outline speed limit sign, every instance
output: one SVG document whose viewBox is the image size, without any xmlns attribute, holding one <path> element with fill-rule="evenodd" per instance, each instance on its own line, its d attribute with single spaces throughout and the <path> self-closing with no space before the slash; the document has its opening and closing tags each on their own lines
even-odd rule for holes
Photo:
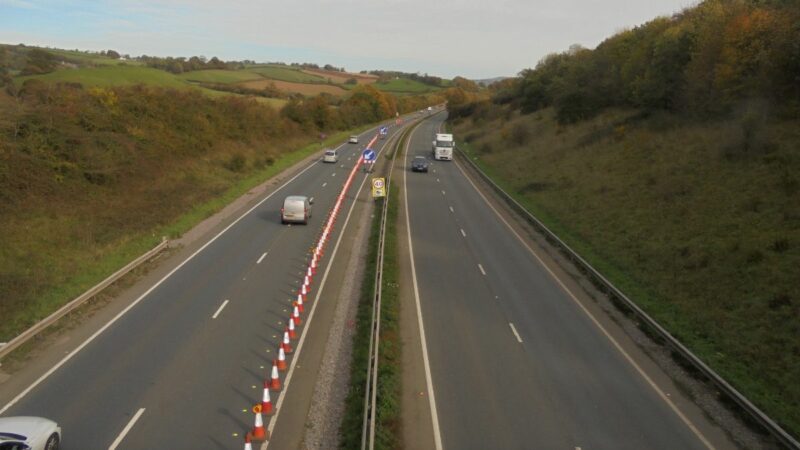
<svg viewBox="0 0 800 450">
<path fill-rule="evenodd" d="M 372 197 L 386 197 L 385 186 L 385 179 L 381 177 L 382 178 L 372 178 Z"/>
</svg>

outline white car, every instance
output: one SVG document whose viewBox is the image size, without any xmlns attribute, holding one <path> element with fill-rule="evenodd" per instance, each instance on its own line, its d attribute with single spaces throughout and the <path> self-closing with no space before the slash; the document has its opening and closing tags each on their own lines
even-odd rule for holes
<svg viewBox="0 0 800 450">
<path fill-rule="evenodd" d="M 334 149 L 326 149 L 323 156 L 323 162 L 328 163 L 336 163 L 338 160 L 338 152 Z"/>
<path fill-rule="evenodd" d="M 359 143 L 359 139 L 357 135 L 351 135 L 349 138 L 348 143 L 355 144 Z"/>
<path fill-rule="evenodd" d="M 58 450 L 61 440 L 61 429 L 56 423 L 48 419 L 37 417 L 12 417 L 0 418 L 0 450 Z"/>
</svg>

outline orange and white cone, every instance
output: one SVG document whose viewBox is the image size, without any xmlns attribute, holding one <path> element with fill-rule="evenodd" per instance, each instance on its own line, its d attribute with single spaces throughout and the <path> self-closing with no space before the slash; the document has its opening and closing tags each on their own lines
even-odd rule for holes
<svg viewBox="0 0 800 450">
<path fill-rule="evenodd" d="M 261 404 L 255 405 L 252 409 L 255 415 L 255 420 L 254 427 L 250 434 L 252 435 L 252 439 L 259 440 L 267 440 L 268 438 L 267 431 L 264 425 L 262 414 Z"/>
<path fill-rule="evenodd" d="M 249 432 L 245 435 L 245 441 L 244 450 L 253 450 L 253 448 L 251 442 L 251 436 Z"/>
<path fill-rule="evenodd" d="M 277 366 L 280 371 L 284 371 L 287 369 L 286 356 L 285 352 L 283 347 L 281 346 L 279 349 L 279 354 L 277 362 Z"/>
<path fill-rule="evenodd" d="M 305 299 L 307 297 L 309 290 L 306 284 L 303 284 L 301 287 L 301 293 Z"/>
<path fill-rule="evenodd" d="M 312 268 L 309 264 L 309 266 L 307 269 L 306 278 L 308 278 L 309 282 L 309 284 L 312 280 L 314 274 L 312 270 Z"/>
<path fill-rule="evenodd" d="M 286 353 L 292 353 L 292 348 L 290 342 L 289 332 L 287 327 L 285 331 L 283 336 L 283 340 L 280 346 L 280 349 Z"/>
<path fill-rule="evenodd" d="M 294 302 L 293 306 L 295 306 L 296 305 L 301 313 L 304 312 L 304 306 L 303 297 L 302 295 L 298 295 L 298 298 L 296 302 Z"/>
<path fill-rule="evenodd" d="M 310 267 L 312 272 L 312 274 L 316 274 L 317 264 L 317 256 L 315 253 L 314 256 L 312 258 Z"/>
<path fill-rule="evenodd" d="M 289 320 L 288 331 L 290 339 L 296 339 L 297 337 L 297 333 L 296 333 L 294 324 L 294 320 L 291 319 Z"/>
<path fill-rule="evenodd" d="M 281 384 L 277 365 L 277 361 L 273 360 L 273 364 L 270 381 L 269 388 L 274 391 L 281 391 Z"/>
<path fill-rule="evenodd" d="M 306 286 L 308 292 L 310 292 L 311 280 L 311 279 L 308 275 L 304 276 L 303 285 Z"/>
<path fill-rule="evenodd" d="M 263 384 L 263 391 L 262 400 L 261 404 L 262 412 L 267 415 L 271 414 L 273 410 L 273 406 L 270 398 L 269 389 L 269 382 L 265 380 Z"/>
<path fill-rule="evenodd" d="M 300 325 L 302 322 L 300 316 L 298 307 L 295 305 L 293 310 L 292 317 L 295 321 L 296 326 L 297 325 Z"/>
</svg>

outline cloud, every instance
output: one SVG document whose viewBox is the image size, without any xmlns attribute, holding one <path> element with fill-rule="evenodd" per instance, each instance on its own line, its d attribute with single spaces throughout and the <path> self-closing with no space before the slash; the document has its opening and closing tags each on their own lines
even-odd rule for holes
<svg viewBox="0 0 800 450">
<path fill-rule="evenodd" d="M 44 9 L 36 4 L 32 2 L 23 0 L 0 0 L 0 5 L 4 5 L 9 6 L 15 8 L 26 9 L 39 10 Z"/>
</svg>

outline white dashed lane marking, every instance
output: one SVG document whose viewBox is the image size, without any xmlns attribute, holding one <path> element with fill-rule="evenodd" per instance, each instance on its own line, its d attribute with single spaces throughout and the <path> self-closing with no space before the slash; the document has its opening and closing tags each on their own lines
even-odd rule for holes
<svg viewBox="0 0 800 450">
<path fill-rule="evenodd" d="M 521 343 L 523 342 L 515 327 L 513 323 L 509 323 L 511 329 L 518 342 Z"/>
<path fill-rule="evenodd" d="M 478 264 L 478 267 L 481 272 L 485 277 L 486 273 L 484 269 L 481 264 Z"/>
</svg>

